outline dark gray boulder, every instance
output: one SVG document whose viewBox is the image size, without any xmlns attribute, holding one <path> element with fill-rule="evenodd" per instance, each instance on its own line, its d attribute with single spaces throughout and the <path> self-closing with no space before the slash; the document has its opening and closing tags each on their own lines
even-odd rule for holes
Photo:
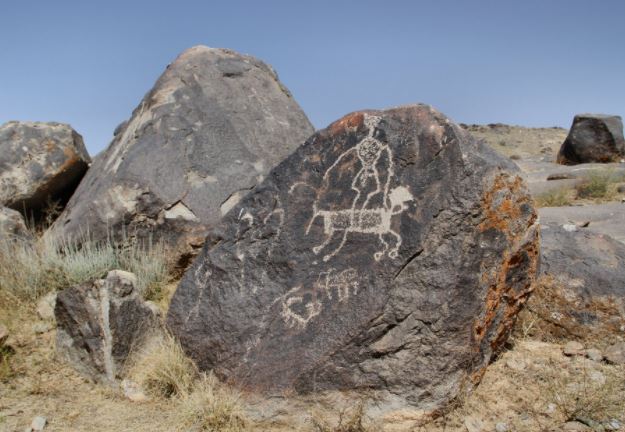
<svg viewBox="0 0 625 432">
<path fill-rule="evenodd" d="M 569 134 L 559 150 L 557 157 L 557 162 L 566 165 L 573 165 L 583 163 L 600 162 L 598 163 L 617 162 L 625 157 L 625 140 L 623 134 L 623 125 L 621 116 L 596 114 L 580 114 L 575 116 Z"/>
<path fill-rule="evenodd" d="M 427 105 L 414 105 L 382 111 L 353 112 L 316 134 L 277 167 L 210 232 L 202 252 L 184 276 L 172 300 L 167 325 L 201 369 L 212 369 L 222 378 L 253 393 L 265 395 L 354 392 L 355 398 L 371 397 L 365 412 L 380 418 L 404 412 L 406 416 L 437 412 L 465 387 L 477 383 L 494 354 L 503 347 L 537 272 L 539 236 L 533 203 L 513 165 Z"/>
<path fill-rule="evenodd" d="M 57 296 L 54 311 L 57 324 L 57 337 L 56 346 L 58 355 L 85 376 L 97 382 L 113 384 L 123 371 L 126 360 L 133 349 L 137 349 L 152 332 L 160 328 L 159 312 L 155 306 L 143 301 L 136 287 L 136 278 L 132 273 L 116 270 L 108 273 L 105 279 L 90 282 L 60 291 Z"/>
<path fill-rule="evenodd" d="M 30 215 L 37 215 L 51 201 L 67 201 L 87 170 L 91 161 L 80 135 L 68 125 L 59 123 L 25 122 L 11 121 L 0 126 L 0 204 Z"/>
<path fill-rule="evenodd" d="M 11 240 L 32 240 L 33 238 L 32 234 L 28 230 L 23 217 L 21 213 L 6 207 L 0 206 L 0 241 L 8 239 Z"/>
<path fill-rule="evenodd" d="M 133 113 L 131 118 L 116 129 L 114 138 L 106 151 L 97 159 L 51 231 L 75 239 L 88 230 L 95 240 L 106 239 L 110 232 L 140 239 L 162 240 L 172 248 L 172 256 L 184 261 L 197 252 L 203 243 L 208 228 L 217 222 L 248 191 L 261 181 L 268 171 L 312 134 L 314 128 L 286 88 L 281 84 L 272 68 L 257 59 L 227 50 L 197 46 L 183 52 L 164 72 Z"/>
<path fill-rule="evenodd" d="M 532 299 L 532 308 L 549 321 L 575 336 L 584 337 L 591 331 L 615 335 L 621 333 L 625 322 L 625 245 L 605 234 L 598 233 L 586 228 L 580 228 L 573 224 L 548 224 L 541 227 L 541 273 L 552 279 L 550 300 L 535 305 Z"/>
</svg>

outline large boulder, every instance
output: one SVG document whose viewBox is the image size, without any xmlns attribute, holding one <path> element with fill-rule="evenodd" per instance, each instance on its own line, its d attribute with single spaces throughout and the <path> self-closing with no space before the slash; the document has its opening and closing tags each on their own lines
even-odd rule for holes
<svg viewBox="0 0 625 432">
<path fill-rule="evenodd" d="M 6 207 L 0 206 L 0 241 L 8 239 L 11 240 L 32 240 L 33 238 L 25 223 L 24 219 L 21 213 Z"/>
<path fill-rule="evenodd" d="M 202 369 L 213 369 L 220 377 L 257 395 L 335 392 L 373 398 L 365 413 L 386 418 L 400 412 L 407 418 L 437 411 L 465 387 L 478 382 L 493 355 L 502 348 L 538 270 L 539 240 L 536 215 L 529 196 L 513 165 L 427 105 L 414 105 L 382 111 L 363 111 L 348 115 L 316 134 L 271 172 L 263 183 L 236 205 L 210 233 L 200 256 L 185 274 L 171 302 L 167 323 L 186 351 Z"/>
<path fill-rule="evenodd" d="M 106 239 L 112 233 L 143 239 L 162 240 L 172 248 L 172 256 L 187 259 L 199 251 L 207 232 L 243 195 L 262 180 L 268 171 L 311 135 L 314 130 L 307 118 L 271 67 L 252 57 L 241 55 L 229 50 L 198 46 L 185 51 L 169 66 L 135 110 L 131 118 L 116 129 L 114 139 L 107 149 L 96 161 L 52 229 L 55 233 L 76 238 L 88 230 L 94 240 Z"/>
<path fill-rule="evenodd" d="M 0 126 L 0 204 L 28 214 L 38 215 L 51 201 L 67 201 L 87 170 L 91 161 L 80 135 L 67 124 L 56 123 L 24 122 L 11 121 Z"/>
<path fill-rule="evenodd" d="M 573 165 L 583 163 L 598 162 L 602 163 L 619 161 L 625 157 L 625 140 L 623 134 L 623 125 L 621 116 L 596 114 L 580 114 L 575 116 L 569 134 L 559 150 L 557 157 L 557 162 L 566 165 Z"/>
<path fill-rule="evenodd" d="M 159 313 L 155 306 L 143 301 L 136 287 L 136 278 L 132 273 L 116 270 L 108 273 L 105 279 L 89 282 L 60 291 L 57 296 L 54 311 L 57 324 L 57 337 L 56 346 L 59 356 L 85 376 L 97 382 L 112 384 L 121 376 L 127 359 L 132 350 L 138 348 L 151 333 L 160 327 Z"/>
</svg>

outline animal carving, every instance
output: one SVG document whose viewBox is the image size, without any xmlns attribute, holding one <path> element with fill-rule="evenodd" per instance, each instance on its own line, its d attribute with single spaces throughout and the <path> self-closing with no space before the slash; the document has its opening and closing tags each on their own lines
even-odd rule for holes
<svg viewBox="0 0 625 432">
<path fill-rule="evenodd" d="M 325 235 L 324 241 L 313 248 L 313 253 L 318 254 L 331 243 L 336 233 L 342 233 L 341 241 L 337 247 L 323 256 L 323 260 L 327 261 L 340 251 L 344 245 L 350 232 L 355 233 L 376 234 L 383 245 L 383 249 L 374 254 L 374 258 L 377 262 L 387 253 L 390 258 L 396 258 L 402 242 L 401 235 L 392 229 L 392 217 L 401 213 L 409 207 L 405 204 L 415 199 L 409 190 L 403 186 L 399 186 L 390 191 L 388 198 L 389 203 L 382 207 L 370 209 L 352 209 L 332 211 L 326 210 L 318 210 L 315 203 L 313 207 L 313 215 L 306 229 L 306 234 L 308 234 L 316 218 L 323 217 L 323 231 Z M 393 238 L 394 244 L 392 248 L 383 236 L 389 235 Z"/>
</svg>

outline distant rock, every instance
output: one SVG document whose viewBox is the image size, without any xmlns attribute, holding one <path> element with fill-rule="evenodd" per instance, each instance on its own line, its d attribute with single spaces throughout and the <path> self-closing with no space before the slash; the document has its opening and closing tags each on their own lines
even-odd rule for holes
<svg viewBox="0 0 625 432">
<path fill-rule="evenodd" d="M 57 292 L 51 292 L 46 295 L 40 299 L 37 303 L 36 311 L 40 318 L 44 320 L 54 320 L 54 313 L 57 296 Z"/>
<path fill-rule="evenodd" d="M 311 137 L 305 144 L 268 174 L 264 182 L 237 204 L 210 233 L 203 250 L 181 281 L 169 307 L 168 326 L 188 353 L 203 370 L 214 370 L 221 378 L 256 394 L 303 394 L 335 391 L 357 400 L 371 396 L 376 402 L 367 406 L 366 415 L 382 418 L 433 413 L 457 396 L 464 384 L 478 382 L 495 353 L 503 347 L 537 272 L 539 242 L 536 216 L 531 200 L 512 163 L 472 137 L 440 113 L 425 104 L 380 111 L 353 112 Z"/>
<path fill-rule="evenodd" d="M 596 114 L 580 114 L 575 116 L 569 134 L 559 150 L 557 157 L 557 162 L 564 165 L 573 165 L 583 163 L 598 162 L 602 163 L 617 162 L 625 157 L 625 140 L 623 134 L 623 125 L 621 116 Z"/>
<path fill-rule="evenodd" d="M 568 341 L 563 348 L 563 351 L 564 355 L 569 356 L 578 356 L 585 355 L 586 351 L 584 350 L 584 346 L 580 343 L 576 341 Z"/>
<path fill-rule="evenodd" d="M 84 145 L 82 137 L 67 124 L 32 122 L 20 122 L 12 121 L 0 126 L 0 204 L 27 214 L 38 214 L 51 201 L 67 201 L 87 170 L 91 160 Z"/>
<path fill-rule="evenodd" d="M 161 240 L 172 248 L 172 255 L 184 265 L 200 248 L 210 227 L 216 223 L 250 190 L 263 180 L 269 170 L 306 140 L 314 131 L 312 125 L 271 67 L 257 59 L 227 50 L 198 46 L 185 51 L 169 66 L 132 114 L 131 118 L 116 129 L 114 138 L 106 151 L 99 156 L 51 231 L 65 236 L 77 238 L 88 228 L 94 240 L 106 239 L 111 230 L 116 236 L 123 232 L 131 238 Z"/>
<path fill-rule="evenodd" d="M 117 270 L 109 272 L 105 279 L 87 283 L 63 290 L 58 293 L 55 309 L 55 315 L 57 323 L 57 352 L 77 370 L 87 377 L 97 382 L 112 383 L 117 379 L 131 350 L 136 348 L 148 334 L 159 327 L 159 319 L 153 309 L 141 299 L 136 289 L 136 279 L 134 274 Z"/>
<path fill-rule="evenodd" d="M 26 225 L 22 214 L 16 211 L 6 207 L 0 206 L 0 240 L 5 239 L 11 239 L 32 240 L 33 238 Z"/>
</svg>

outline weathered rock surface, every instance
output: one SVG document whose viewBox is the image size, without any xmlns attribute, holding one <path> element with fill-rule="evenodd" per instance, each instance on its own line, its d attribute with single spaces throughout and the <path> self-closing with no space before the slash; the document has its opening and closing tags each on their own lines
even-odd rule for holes
<svg viewBox="0 0 625 432">
<path fill-rule="evenodd" d="M 625 323 L 625 245 L 607 235 L 594 232 L 588 228 L 567 229 L 568 225 L 546 224 L 541 228 L 541 272 L 552 281 L 549 285 L 549 302 L 538 301 L 539 294 L 530 301 L 531 308 L 558 327 L 575 336 L 582 337 L 590 331 L 598 331 L 602 334 L 619 334 Z"/>
<path fill-rule="evenodd" d="M 202 245 L 209 227 L 216 223 L 246 193 L 262 180 L 269 170 L 294 150 L 312 134 L 314 129 L 298 105 L 270 67 L 255 58 L 238 54 L 229 50 L 198 46 L 185 51 L 170 65 L 135 110 L 131 118 L 119 126 L 109 147 L 95 162 L 52 230 L 75 238 L 88 228 L 94 239 L 106 239 L 109 230 L 142 239 L 150 237 L 166 242 L 177 256 L 194 255 Z"/>
<path fill-rule="evenodd" d="M 140 344 L 149 332 L 158 328 L 160 320 L 154 310 L 142 300 L 136 289 L 136 278 L 132 273 L 116 270 L 110 272 L 105 279 L 87 283 L 63 290 L 58 293 L 55 309 L 55 315 L 57 323 L 57 352 L 77 370 L 89 378 L 99 382 L 113 383 L 122 371 L 126 360 L 131 350 Z"/>
<path fill-rule="evenodd" d="M 0 204 L 22 212 L 37 214 L 50 201 L 67 201 L 85 173 L 91 161 L 80 135 L 67 124 L 32 122 L 20 122 L 12 121 L 0 126 Z"/>
<path fill-rule="evenodd" d="M 607 361 L 613 364 L 625 365 L 625 342 L 620 342 L 616 343 L 607 348 L 605 353 L 605 357 Z"/>
<path fill-rule="evenodd" d="M 494 353 L 503 346 L 537 271 L 539 240 L 536 216 L 529 197 L 513 165 L 427 105 L 416 105 L 385 110 L 352 113 L 317 133 L 269 174 L 266 180 L 234 207 L 210 233 L 202 252 L 184 276 L 172 300 L 167 325 L 202 369 L 213 369 L 222 379 L 261 395 L 341 391 L 341 395 L 370 396 L 376 401 L 366 406 L 366 413 L 377 418 L 398 415 L 409 418 L 440 409 L 467 384 L 477 383 Z"/>
<path fill-rule="evenodd" d="M 550 275 L 559 280 L 571 289 L 582 299 L 588 301 L 594 297 L 605 296 L 611 296 L 618 297 L 625 301 L 625 245 L 604 234 L 596 233 L 589 229 L 580 228 L 574 231 L 570 231 L 559 225 L 552 224 L 542 226 L 541 258 L 542 272 Z"/>
<path fill-rule="evenodd" d="M 555 207 L 539 208 L 539 213 L 541 224 L 547 225 L 556 224 L 558 225 L 571 224 L 577 225 L 581 223 L 589 222 L 588 227 L 591 231 L 598 233 L 607 235 L 622 243 L 625 243 L 625 205 L 621 203 L 607 203 L 603 204 L 598 204 L 579 206 Z"/>
<path fill-rule="evenodd" d="M 623 134 L 623 125 L 621 116 L 596 114 L 581 114 L 575 116 L 569 134 L 559 150 L 557 157 L 557 162 L 566 165 L 594 162 L 617 162 L 625 157 L 625 140 Z"/>
<path fill-rule="evenodd" d="M 27 228 L 22 214 L 16 211 L 6 207 L 0 206 L 0 239 L 21 239 L 23 240 L 32 239 L 32 235 Z"/>
</svg>

